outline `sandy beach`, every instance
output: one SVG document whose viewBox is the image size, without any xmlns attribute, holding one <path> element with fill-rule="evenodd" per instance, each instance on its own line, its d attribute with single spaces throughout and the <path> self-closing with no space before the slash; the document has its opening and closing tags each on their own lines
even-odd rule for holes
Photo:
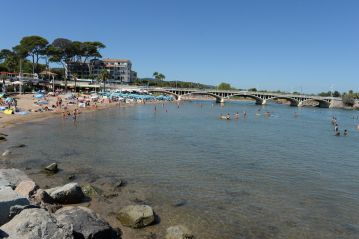
<svg viewBox="0 0 359 239">
<path fill-rule="evenodd" d="M 101 110 L 113 107 L 126 107 L 136 104 L 132 103 L 129 104 L 117 102 L 105 101 L 91 102 L 90 105 L 84 108 L 79 108 L 77 104 L 69 104 L 72 100 L 67 100 L 64 95 L 54 96 L 50 96 L 46 97 L 47 105 L 39 105 L 35 104 L 36 100 L 33 96 L 33 94 L 20 94 L 10 96 L 17 100 L 17 106 L 21 111 L 25 111 L 29 113 L 23 115 L 17 114 L 7 115 L 0 112 L 0 128 L 6 128 L 15 126 L 23 123 L 43 120 L 52 117 L 62 117 L 63 112 L 68 112 L 72 113 L 75 109 L 78 109 L 80 113 L 92 112 L 97 110 Z M 62 100 L 62 107 L 51 107 L 56 106 L 56 102 L 60 97 Z M 47 106 L 50 110 L 48 111 L 42 110 Z"/>
</svg>

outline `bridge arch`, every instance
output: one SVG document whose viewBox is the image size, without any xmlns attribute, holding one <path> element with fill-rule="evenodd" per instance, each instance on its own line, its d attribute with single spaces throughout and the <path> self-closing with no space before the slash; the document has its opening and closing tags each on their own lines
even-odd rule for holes
<svg viewBox="0 0 359 239">
<path fill-rule="evenodd" d="M 211 96 L 215 98 L 217 103 L 222 103 L 224 102 L 222 97 L 219 96 L 215 94 L 207 92 L 192 92 L 188 93 L 181 96 L 196 95 L 206 95 Z"/>
<path fill-rule="evenodd" d="M 290 97 L 284 96 L 274 96 L 276 97 L 272 97 L 265 100 L 268 101 L 279 99 L 284 99 L 290 101 L 290 106 L 298 106 L 300 102 L 296 99 Z"/>
<path fill-rule="evenodd" d="M 331 102 L 326 100 L 313 98 L 308 99 L 304 100 L 300 103 L 300 106 L 304 105 L 302 104 L 309 101 L 315 101 L 319 103 L 317 106 L 317 107 L 324 108 L 329 108 L 331 103 Z"/>
<path fill-rule="evenodd" d="M 232 94 L 234 95 L 230 95 L 225 98 L 231 99 L 229 98 L 237 96 L 241 97 L 245 97 L 253 99 L 257 102 L 255 103 L 261 105 L 264 103 L 264 100 L 261 98 L 257 96 L 250 94 Z"/>
<path fill-rule="evenodd" d="M 180 96 L 170 91 L 162 90 L 146 90 L 150 93 L 161 93 L 174 96 L 176 100 L 178 100 Z"/>
</svg>

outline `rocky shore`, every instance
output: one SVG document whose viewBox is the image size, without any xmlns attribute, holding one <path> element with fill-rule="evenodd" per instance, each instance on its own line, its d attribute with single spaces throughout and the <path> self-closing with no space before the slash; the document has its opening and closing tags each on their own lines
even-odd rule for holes
<svg viewBox="0 0 359 239">
<path fill-rule="evenodd" d="M 124 238 L 121 228 L 113 226 L 99 215 L 89 208 L 87 203 L 91 201 L 93 196 L 98 193 L 96 188 L 90 185 L 81 186 L 75 182 L 68 183 L 57 187 L 46 189 L 42 189 L 22 171 L 18 169 L 10 168 L 12 169 L 0 169 L 0 238 L 7 238 L 11 239 L 24 238 L 35 239 L 39 238 L 53 239 L 62 238 L 111 239 Z M 154 225 L 159 223 L 158 217 L 151 206 L 139 202 L 136 204 L 128 205 L 121 208 L 118 212 L 114 212 L 118 221 L 122 226 L 133 230 L 137 230 Z M 193 234 L 184 225 L 175 225 L 167 228 L 166 232 L 163 233 L 166 239 L 187 239 L 194 238 Z M 43 169 L 49 173 L 57 173 L 58 169 L 56 164 L 52 164 Z M 124 185 L 120 180 L 114 187 L 120 187 Z M 142 238 L 159 238 L 154 234 Z"/>
</svg>

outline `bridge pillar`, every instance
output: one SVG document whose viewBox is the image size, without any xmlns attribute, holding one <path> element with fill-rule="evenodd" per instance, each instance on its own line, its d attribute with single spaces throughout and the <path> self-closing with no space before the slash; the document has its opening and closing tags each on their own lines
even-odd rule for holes
<svg viewBox="0 0 359 239">
<path fill-rule="evenodd" d="M 268 102 L 264 99 L 263 100 L 259 101 L 261 100 L 256 100 L 256 104 L 259 105 L 264 105 Z"/>
<path fill-rule="evenodd" d="M 216 98 L 216 103 L 224 103 L 224 101 L 225 103 L 224 98 L 220 97 L 222 98 Z"/>
<path fill-rule="evenodd" d="M 329 108 L 330 107 L 330 103 L 325 101 L 320 101 L 318 107 L 321 108 Z"/>
<path fill-rule="evenodd" d="M 303 107 L 303 101 L 301 101 L 298 103 L 298 107 Z"/>
<path fill-rule="evenodd" d="M 181 101 L 181 97 L 182 96 L 178 95 L 177 100 L 180 101 Z"/>
<path fill-rule="evenodd" d="M 292 101 L 290 102 L 290 106 L 297 107 L 299 106 L 299 103 Z"/>
</svg>

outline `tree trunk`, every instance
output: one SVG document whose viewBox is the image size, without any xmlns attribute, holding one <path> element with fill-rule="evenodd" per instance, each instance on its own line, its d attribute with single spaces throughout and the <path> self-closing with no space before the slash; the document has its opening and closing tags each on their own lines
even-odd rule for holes
<svg viewBox="0 0 359 239">
<path fill-rule="evenodd" d="M 35 62 L 34 55 L 32 55 L 32 72 L 34 75 L 35 71 Z"/>
<path fill-rule="evenodd" d="M 65 71 L 65 85 L 64 88 L 66 94 L 67 92 L 67 82 L 68 74 L 68 70 L 66 62 L 64 62 L 62 63 Z"/>
<path fill-rule="evenodd" d="M 75 95 L 77 92 L 77 78 L 76 77 L 74 78 L 75 84 Z"/>
</svg>

